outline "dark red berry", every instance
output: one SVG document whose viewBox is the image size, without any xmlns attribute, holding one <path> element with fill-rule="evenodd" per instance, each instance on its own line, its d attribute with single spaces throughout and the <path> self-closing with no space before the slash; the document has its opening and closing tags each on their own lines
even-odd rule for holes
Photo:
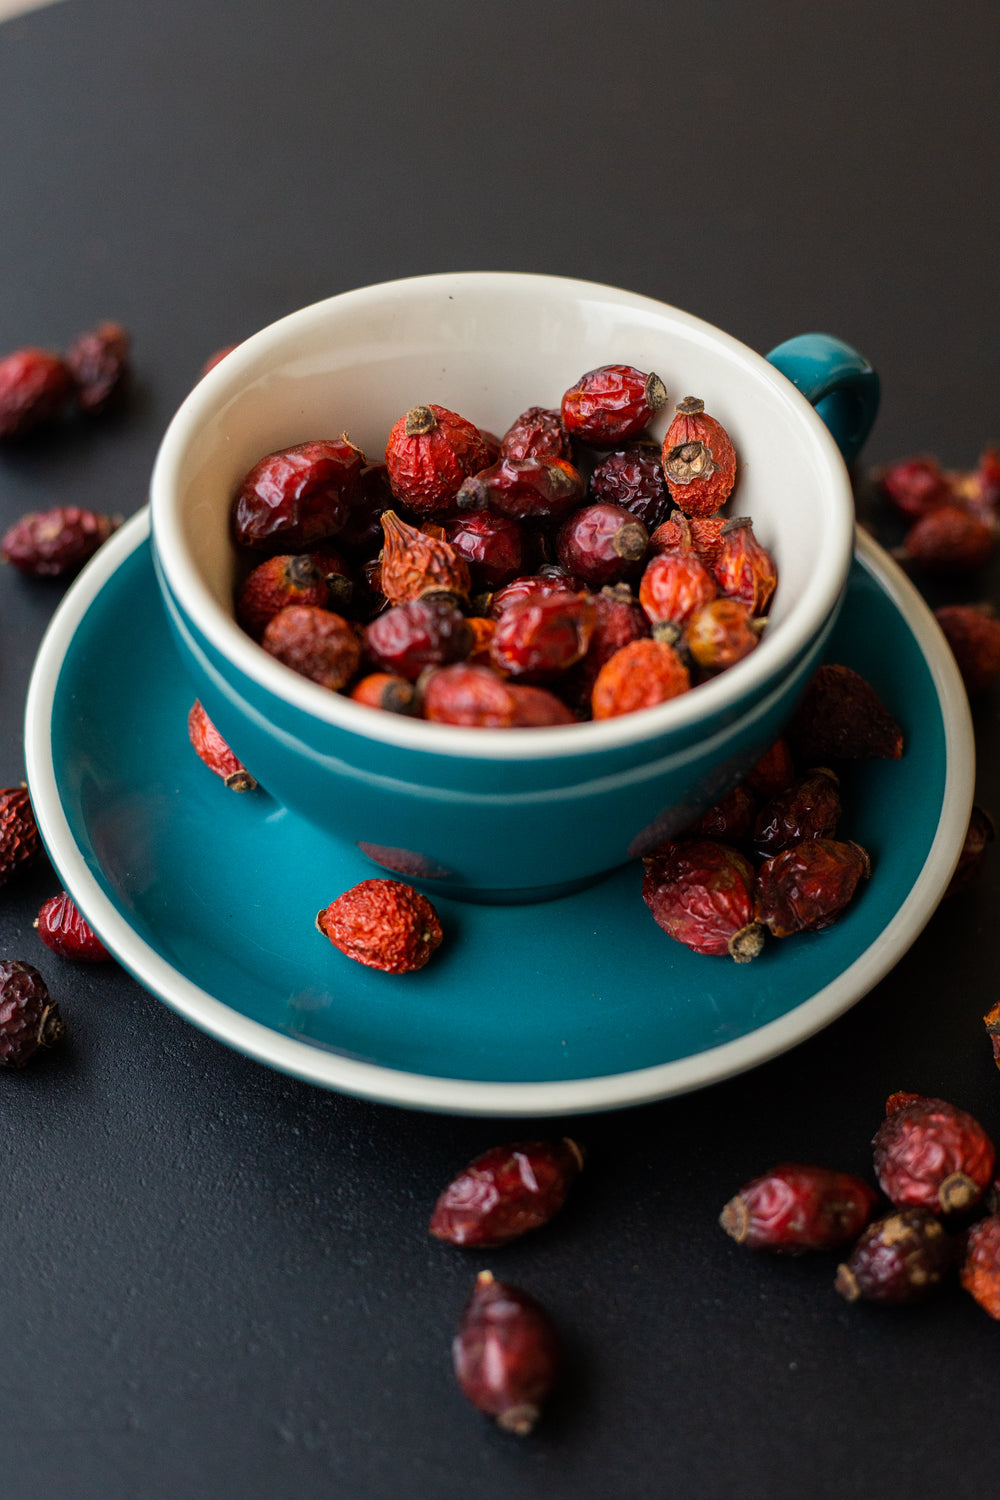
<svg viewBox="0 0 1000 1500">
<path fill-rule="evenodd" d="M 472 631 L 460 610 L 447 599 L 430 596 L 386 609 L 366 626 L 364 634 L 365 652 L 381 670 L 397 674 L 415 682 L 427 666 L 439 666 L 464 659 L 473 645 Z"/>
<path fill-rule="evenodd" d="M 684 831 L 684 836 L 718 840 L 727 843 L 738 843 L 748 838 L 753 828 L 757 804 L 754 794 L 746 782 L 740 782 L 728 793 L 704 812 L 698 820 Z"/>
<path fill-rule="evenodd" d="M 573 437 L 597 447 L 610 448 L 639 436 L 666 400 L 666 391 L 660 378 L 654 373 L 645 373 L 629 365 L 608 364 L 587 372 L 562 396 L 561 411 L 563 424 Z"/>
<path fill-rule="evenodd" d="M 286 606 L 270 619 L 264 630 L 261 642 L 264 650 L 292 670 L 331 691 L 338 691 L 346 686 L 357 672 L 361 658 L 361 645 L 358 633 L 354 626 L 336 613 L 318 606 L 300 604 Z"/>
<path fill-rule="evenodd" d="M 575 511 L 564 521 L 557 534 L 556 547 L 559 562 L 567 571 L 580 577 L 591 589 L 613 584 L 636 572 L 647 550 L 648 536 L 645 526 L 625 508 L 608 502 L 598 502 Z"/>
<path fill-rule="evenodd" d="M 52 951 L 66 958 L 86 962 L 110 961 L 111 956 L 80 912 L 67 892 L 63 891 L 45 902 L 40 909 L 35 924 L 40 940 Z"/>
<path fill-rule="evenodd" d="M 510 605 L 529 597 L 546 598 L 558 594 L 583 592 L 583 583 L 559 569 L 555 570 L 517 577 L 494 594 L 489 607 L 490 615 L 497 620 Z"/>
<path fill-rule="evenodd" d="M 667 518 L 671 503 L 662 469 L 659 444 L 645 442 L 635 444 L 606 456 L 595 468 L 590 478 L 590 493 L 595 501 L 607 502 L 621 506 L 642 522 L 650 534 Z"/>
<path fill-rule="evenodd" d="M 0 1066 L 20 1068 L 42 1047 L 51 1046 L 63 1036 L 65 1028 L 59 1014 L 58 1005 L 52 1001 L 45 982 L 38 970 L 28 963 L 17 961 L 0 961 Z"/>
<path fill-rule="evenodd" d="M 524 539 L 522 527 L 517 521 L 490 511 L 467 511 L 445 523 L 445 536 L 455 551 L 468 565 L 474 591 L 489 591 L 498 589 L 518 576 L 523 565 Z"/>
<path fill-rule="evenodd" d="M 507 681 L 487 665 L 463 662 L 433 670 L 423 683 L 422 712 L 426 720 L 472 728 L 526 728 L 575 722 L 572 713 L 558 698 L 543 689 Z"/>
<path fill-rule="evenodd" d="M 383 535 L 380 516 L 389 509 L 399 510 L 399 505 L 392 493 L 386 464 L 366 464 L 358 478 L 357 485 L 345 494 L 350 510 L 337 536 L 337 547 L 344 549 L 353 555 L 369 556 L 381 547 Z"/>
<path fill-rule="evenodd" d="M 1000 620 L 990 604 L 968 605 L 957 604 L 944 606 L 935 610 L 935 618 L 943 631 L 954 656 L 967 691 L 970 695 L 984 691 L 1000 676 Z"/>
<path fill-rule="evenodd" d="M 886 1117 L 873 1140 L 875 1172 L 884 1194 L 899 1207 L 920 1206 L 938 1212 L 962 1211 L 976 1204 L 991 1182 L 995 1163 L 994 1144 L 973 1116 L 940 1099 L 914 1095 L 893 1096 L 888 1100 Z"/>
<path fill-rule="evenodd" d="M 856 1239 L 868 1221 L 877 1200 L 875 1191 L 859 1178 L 845 1173 L 811 1165 L 784 1163 L 746 1184 L 725 1206 L 719 1219 L 723 1228 L 738 1244 L 788 1253 L 837 1248 Z"/>
<path fill-rule="evenodd" d="M 935 1216 L 923 1208 L 906 1208 L 876 1221 L 866 1228 L 847 1261 L 839 1266 L 835 1280 L 836 1289 L 848 1302 L 862 1299 L 888 1305 L 904 1305 L 922 1300 L 939 1286 L 955 1261 L 956 1245 Z"/>
<path fill-rule="evenodd" d="M 808 773 L 774 796 L 761 809 L 754 823 L 754 845 L 759 855 L 768 857 L 804 839 L 815 837 L 831 838 L 835 835 L 840 817 L 839 779 L 831 769 L 820 767 Z"/>
<path fill-rule="evenodd" d="M 259 641 L 269 621 L 282 609 L 291 604 L 305 604 L 323 607 L 327 604 L 329 593 L 325 579 L 311 554 L 283 554 L 268 559 L 253 569 L 239 589 L 236 599 L 236 617 L 242 628 Z"/>
<path fill-rule="evenodd" d="M 953 490 L 947 475 L 936 458 L 931 455 L 901 460 L 880 471 L 875 477 L 886 499 L 902 516 L 913 521 L 941 506 L 954 502 Z"/>
<path fill-rule="evenodd" d="M 747 860 L 733 848 L 709 840 L 693 839 L 670 844 L 644 860 L 643 898 L 655 921 L 668 935 L 696 953 L 718 956 L 730 955 L 736 962 L 747 962 L 761 953 L 763 932 L 753 916 L 753 871 Z"/>
<path fill-rule="evenodd" d="M 516 459 L 534 458 L 553 459 L 572 459 L 572 442 L 564 426 L 558 410 L 534 406 L 523 412 L 507 430 L 500 442 L 500 457 Z"/>
<path fill-rule="evenodd" d="M 64 361 L 57 355 L 39 348 L 29 347 L 13 352 L 0 360 L 0 439 L 18 438 L 50 422 L 60 415 L 73 391 L 73 379 Z"/>
<path fill-rule="evenodd" d="M 745 779 L 752 790 L 764 800 L 789 787 L 795 776 L 795 768 L 790 747 L 786 739 L 782 736 L 773 743 L 748 772 Z"/>
<path fill-rule="evenodd" d="M 793 845 L 765 861 L 757 872 L 754 907 L 755 920 L 768 928 L 774 938 L 783 938 L 800 931 L 817 931 L 832 925 L 852 899 L 859 883 L 870 875 L 870 862 L 866 851 L 859 844 L 820 838 L 810 838 Z"/>
<path fill-rule="evenodd" d="M 466 1248 L 494 1248 L 546 1224 L 562 1207 L 583 1164 L 582 1152 L 575 1142 L 566 1138 L 559 1140 L 519 1142 L 490 1149 L 470 1162 L 441 1194 L 432 1213 L 429 1230 L 434 1237 Z"/>
<path fill-rule="evenodd" d="M 118 322 L 105 321 L 79 337 L 66 353 L 66 363 L 74 380 L 74 398 L 79 409 L 88 415 L 100 414 L 119 399 L 126 386 L 130 372 L 129 361 L 130 335 Z"/>
<path fill-rule="evenodd" d="M 0 541 L 0 557 L 27 575 L 41 577 L 58 577 L 78 571 L 121 524 L 121 516 L 111 516 L 74 506 L 58 506 L 44 512 L 27 513 L 11 526 Z"/>
<path fill-rule="evenodd" d="M 38 855 L 41 846 L 39 832 L 27 789 L 24 785 L 0 789 L 0 885 L 4 884 L 18 871 L 29 864 Z"/>
<path fill-rule="evenodd" d="M 483 1270 L 478 1277 L 453 1342 L 453 1358 L 456 1377 L 463 1394 L 479 1410 L 495 1419 L 502 1429 L 523 1436 L 531 1432 L 539 1419 L 541 1408 L 556 1379 L 561 1359 L 560 1340 L 548 1315 L 536 1301 L 520 1289 L 495 1280 L 491 1272 Z"/>
<path fill-rule="evenodd" d="M 502 673 L 527 679 L 546 680 L 558 675 L 582 659 L 588 648 L 596 617 L 595 604 L 589 596 L 564 593 L 555 593 L 545 598 L 531 595 L 507 606 L 500 615 L 489 648 L 491 662 Z"/>
<path fill-rule="evenodd" d="M 926 571 L 957 574 L 980 569 L 990 560 L 996 545 L 997 527 L 994 519 L 977 515 L 961 506 L 951 503 L 930 511 L 914 523 L 893 555 L 902 562 L 912 564 Z"/>
<path fill-rule="evenodd" d="M 533 522 L 545 522 L 560 518 L 580 504 L 585 492 L 584 480 L 579 472 L 568 460 L 531 458 L 515 459 L 502 458 L 499 462 L 472 475 L 463 482 L 455 497 L 457 510 L 490 510 L 514 520 Z"/>
<path fill-rule="evenodd" d="M 266 455 L 247 473 L 233 501 L 232 519 L 235 541 L 251 547 L 286 553 L 307 551 L 311 545 L 331 537 L 342 529 L 349 514 L 352 495 L 365 463 L 364 454 L 344 436 L 337 439 L 308 442 Z"/>
<path fill-rule="evenodd" d="M 824 664 L 813 676 L 797 706 L 786 732 L 793 754 L 807 764 L 822 764 L 837 758 L 856 760 L 876 758 L 899 759 L 903 752 L 903 733 L 872 685 L 856 671 L 842 664 Z"/>
<path fill-rule="evenodd" d="M 242 792 L 256 789 L 257 781 L 246 769 L 211 721 L 199 700 L 195 700 L 189 713 L 187 723 L 190 742 L 203 763 L 225 782 L 230 791 Z"/>
</svg>

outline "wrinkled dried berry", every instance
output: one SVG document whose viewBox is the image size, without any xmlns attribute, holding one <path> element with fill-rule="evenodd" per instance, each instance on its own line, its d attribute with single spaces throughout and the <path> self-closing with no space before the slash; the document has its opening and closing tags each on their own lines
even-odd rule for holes
<svg viewBox="0 0 1000 1500">
<path fill-rule="evenodd" d="M 365 463 L 364 454 L 344 435 L 337 439 L 308 442 L 268 454 L 252 467 L 242 482 L 233 501 L 232 519 L 234 539 L 241 545 L 278 552 L 300 552 L 339 533 L 348 518 L 352 497 Z"/>
<path fill-rule="evenodd" d="M 29 347 L 12 352 L 0 360 L 0 439 L 19 438 L 57 418 L 63 410 L 73 391 L 73 379 L 64 361 L 57 355 L 39 348 Z"/>
<path fill-rule="evenodd" d="M 490 1149 L 471 1161 L 442 1192 L 431 1215 L 429 1232 L 438 1239 L 467 1248 L 491 1248 L 503 1245 L 547 1223 L 564 1205 L 570 1189 L 583 1165 L 583 1154 L 574 1140 L 567 1139 L 519 1142 Z"/>
<path fill-rule="evenodd" d="M 684 633 L 684 643 L 692 660 L 706 673 L 717 673 L 725 670 L 751 653 L 759 643 L 762 621 L 754 618 L 747 606 L 734 598 L 716 597 L 697 607 L 688 617 Z"/>
<path fill-rule="evenodd" d="M 498 619 L 509 606 L 528 597 L 547 598 L 557 594 L 574 594 L 583 592 L 582 582 L 567 574 L 561 568 L 546 572 L 521 576 L 513 580 L 493 595 L 489 608 L 492 617 Z"/>
<path fill-rule="evenodd" d="M 695 610 L 715 597 L 718 585 L 694 553 L 685 551 L 654 556 L 644 569 L 638 592 L 640 604 L 655 626 L 667 627 L 676 640 L 683 627 Z M 671 638 L 665 632 L 657 631 L 666 639 Z"/>
<path fill-rule="evenodd" d="M 127 384 L 130 373 L 129 354 L 131 341 L 128 332 L 118 322 L 104 321 L 78 338 L 66 353 L 66 363 L 74 382 L 74 398 L 79 409 L 88 415 L 99 415 L 120 398 Z"/>
<path fill-rule="evenodd" d="M 740 517 L 726 523 L 720 532 L 718 553 L 714 565 L 714 575 L 721 593 L 744 604 L 753 615 L 760 616 L 764 614 L 773 596 L 778 580 L 777 568 L 771 555 L 756 538 L 750 517 Z"/>
<path fill-rule="evenodd" d="M 943 1100 L 916 1095 L 891 1096 L 886 1117 L 873 1139 L 875 1174 L 885 1195 L 898 1207 L 919 1206 L 938 1212 L 963 1211 L 975 1205 L 992 1180 L 996 1152 L 990 1139 L 974 1117 Z"/>
<path fill-rule="evenodd" d="M 534 406 L 522 413 L 507 430 L 500 441 L 499 456 L 514 459 L 536 458 L 547 459 L 572 459 L 572 442 L 564 426 L 559 410 Z"/>
<path fill-rule="evenodd" d="M 265 651 L 297 673 L 332 691 L 338 691 L 347 685 L 358 670 L 361 658 L 361 645 L 357 631 L 347 620 L 331 611 L 313 605 L 290 605 L 282 609 L 267 623 L 261 642 Z"/>
<path fill-rule="evenodd" d="M 69 959 L 86 962 L 110 961 L 111 956 L 66 891 L 64 891 L 44 902 L 34 923 L 40 939 L 51 951 Z"/>
<path fill-rule="evenodd" d="M 561 1357 L 559 1337 L 548 1315 L 536 1301 L 520 1289 L 495 1280 L 491 1272 L 483 1270 L 478 1277 L 453 1342 L 453 1359 L 456 1378 L 465 1397 L 480 1411 L 494 1418 L 502 1429 L 520 1436 L 528 1435 L 537 1424 L 543 1404 L 557 1378 Z"/>
<path fill-rule="evenodd" d="M 0 961 L 0 1066 L 19 1068 L 23 1066 L 43 1047 L 54 1045 L 64 1035 L 65 1027 L 59 1015 L 58 1005 L 52 1000 L 44 980 L 38 970 L 28 963 L 17 961 Z"/>
<path fill-rule="evenodd" d="M 595 679 L 591 694 L 591 707 L 594 720 L 604 720 L 658 705 L 687 692 L 690 687 L 690 674 L 674 648 L 667 641 L 640 637 L 620 648 L 602 665 Z"/>
<path fill-rule="evenodd" d="M 860 882 L 870 875 L 870 862 L 866 851 L 857 843 L 809 837 L 765 861 L 757 873 L 754 909 L 756 921 L 766 926 L 775 938 L 784 938 L 796 932 L 821 930 L 831 925 L 851 901 Z"/>
<path fill-rule="evenodd" d="M 118 527 L 123 519 L 74 506 L 58 506 L 47 511 L 26 513 L 7 530 L 0 542 L 0 557 L 27 575 L 39 577 L 59 577 L 78 571 Z"/>
<path fill-rule="evenodd" d="M 590 713 L 593 687 L 600 670 L 619 649 L 633 641 L 650 635 L 650 622 L 626 583 L 606 587 L 593 596 L 595 611 L 594 627 L 586 654 L 575 670 L 573 682 L 567 687 L 571 690 L 573 703 Z"/>
<path fill-rule="evenodd" d="M 458 663 L 433 671 L 423 683 L 422 712 L 426 720 L 472 728 L 502 728 L 539 727 L 575 722 L 572 713 L 557 697 L 542 689 L 506 681 L 487 665 Z"/>
<path fill-rule="evenodd" d="M 564 426 L 573 437 L 599 448 L 612 447 L 639 436 L 667 399 L 663 381 L 654 373 L 645 373 L 629 365 L 608 364 L 585 373 L 562 397 L 561 414 Z"/>
<path fill-rule="evenodd" d="M 934 613 L 953 653 L 967 691 L 970 695 L 984 691 L 1000 676 L 1000 623 L 991 604 L 968 605 L 957 604 L 939 607 Z"/>
<path fill-rule="evenodd" d="M 443 665 L 466 658 L 473 643 L 472 631 L 460 610 L 446 598 L 430 596 L 386 609 L 365 627 L 364 648 L 369 658 L 384 671 L 392 672 L 415 682 L 426 667 Z"/>
<path fill-rule="evenodd" d="M 873 1189 L 856 1176 L 822 1167 L 795 1163 L 783 1163 L 749 1182 L 724 1206 L 719 1223 L 736 1242 L 751 1248 L 764 1248 L 783 1253 L 797 1254 L 805 1251 L 837 1248 L 856 1239 L 867 1223 L 878 1198 Z"/>
<path fill-rule="evenodd" d="M 931 455 L 900 460 L 878 472 L 874 476 L 884 496 L 898 513 L 912 521 L 943 505 L 952 503 L 954 498 L 952 485 L 937 459 Z"/>
<path fill-rule="evenodd" d="M 688 517 L 680 509 L 674 509 L 665 521 L 660 524 L 650 538 L 649 550 L 653 554 L 668 552 L 692 552 L 714 578 L 714 570 L 722 549 L 722 533 L 728 522 L 724 516 Z"/>
<path fill-rule="evenodd" d="M 479 429 L 461 415 L 444 407 L 432 403 L 411 408 L 394 425 L 389 434 L 385 457 L 392 492 L 397 499 L 421 517 L 452 513 L 456 494 L 466 477 L 488 466 L 489 451 Z"/>
<path fill-rule="evenodd" d="M 651 533 L 666 519 L 671 503 L 662 469 L 659 444 L 646 442 L 635 444 L 608 455 L 595 467 L 590 479 L 590 492 L 593 500 L 618 505 L 630 512 Z"/>
<path fill-rule="evenodd" d="M 383 711 L 406 714 L 414 711 L 416 696 L 414 684 L 398 674 L 379 672 L 366 675 L 352 687 L 350 694 L 352 700 Z"/>
<path fill-rule="evenodd" d="M 211 722 L 200 701 L 196 700 L 189 713 L 187 722 L 190 742 L 203 763 L 225 782 L 229 789 L 239 792 L 254 790 L 257 786 L 256 780 L 246 769 Z"/>
<path fill-rule="evenodd" d="M 950 896 L 962 890 L 977 878 L 984 862 L 989 844 L 994 840 L 996 832 L 994 821 L 986 810 L 975 804 L 971 810 L 969 822 L 959 858 L 944 896 Z"/>
<path fill-rule="evenodd" d="M 575 511 L 562 523 L 556 538 L 556 549 L 560 564 L 592 588 L 613 584 L 636 572 L 647 550 L 648 536 L 645 526 L 623 507 L 607 502 L 598 502 Z"/>
<path fill-rule="evenodd" d="M 737 851 L 714 841 L 692 839 L 671 844 L 644 859 L 643 898 L 658 925 L 672 938 L 697 953 L 718 956 L 729 955 L 737 962 L 747 962 L 761 953 L 763 931 L 754 917 L 753 902 L 754 874 L 749 862 Z"/>
<path fill-rule="evenodd" d="M 360 964 L 392 974 L 409 973 L 423 968 L 442 941 L 442 930 L 438 916 L 432 904 L 411 886 L 389 879 L 368 879 L 346 891 L 316 916 L 316 925 L 337 949 Z"/>
<path fill-rule="evenodd" d="M 723 425 L 705 412 L 703 400 L 688 396 L 675 407 L 676 414 L 667 431 L 662 448 L 661 459 L 667 486 L 675 504 L 687 515 L 693 517 L 710 517 L 724 505 L 736 482 L 736 455 L 731 441 Z"/>
<path fill-rule="evenodd" d="M 823 764 L 832 759 L 900 758 L 903 752 L 902 731 L 870 683 L 853 669 L 841 664 L 824 664 L 812 677 L 794 713 L 786 732 L 793 753 L 807 764 Z"/>
<path fill-rule="evenodd" d="M 865 1229 L 847 1261 L 838 1266 L 834 1287 L 848 1302 L 861 1299 L 887 1305 L 905 1305 L 922 1300 L 940 1285 L 955 1262 L 957 1244 L 928 1209 L 914 1208 L 903 1209 L 874 1222 Z"/>
<path fill-rule="evenodd" d="M 546 522 L 563 516 L 580 504 L 585 494 L 584 480 L 579 472 L 568 460 L 531 458 L 521 460 L 502 458 L 499 462 L 472 475 L 463 482 L 454 500 L 458 510 L 491 511 L 519 521 Z"/>
<path fill-rule="evenodd" d="M 519 575 L 524 561 L 524 537 L 521 525 L 508 517 L 488 511 L 471 511 L 447 521 L 445 525 L 445 537 L 455 551 L 468 565 L 473 589 L 488 591 L 498 589 Z"/>
<path fill-rule="evenodd" d="M 311 554 L 283 554 L 268 559 L 253 569 L 236 594 L 236 617 L 242 628 L 256 640 L 260 640 L 269 621 L 282 609 L 292 604 L 327 606 L 329 592 L 324 576 Z"/>
<path fill-rule="evenodd" d="M 383 512 L 381 520 L 384 534 L 380 578 L 382 592 L 393 606 L 431 594 L 447 593 L 458 599 L 468 599 L 471 584 L 468 564 L 446 540 L 428 534 L 400 519 L 393 510 Z"/>
<path fill-rule="evenodd" d="M 807 773 L 768 801 L 760 811 L 754 824 L 754 845 L 760 855 L 768 858 L 793 844 L 812 837 L 832 838 L 836 833 L 841 813 L 838 776 L 829 768 L 820 767 Z"/>
<path fill-rule="evenodd" d="M 595 604 L 589 596 L 564 593 L 555 593 L 542 599 L 534 594 L 508 605 L 499 617 L 489 648 L 491 662 L 503 673 L 526 679 L 546 680 L 558 675 L 579 661 L 586 654 L 596 617 Z"/>
<path fill-rule="evenodd" d="M 971 1226 L 968 1232 L 964 1256 L 959 1273 L 962 1286 L 992 1318 L 1000 1320 L 1000 1214 L 992 1214 Z"/>
<path fill-rule="evenodd" d="M 22 785 L 0 789 L 0 885 L 4 884 L 17 872 L 32 862 L 39 853 L 41 846 L 39 833 L 27 788 Z"/>
<path fill-rule="evenodd" d="M 977 570 L 988 562 L 995 548 L 997 529 L 994 519 L 986 519 L 954 504 L 948 504 L 929 512 L 914 523 L 893 555 L 902 562 L 914 565 L 928 572 L 961 573 Z"/>
</svg>

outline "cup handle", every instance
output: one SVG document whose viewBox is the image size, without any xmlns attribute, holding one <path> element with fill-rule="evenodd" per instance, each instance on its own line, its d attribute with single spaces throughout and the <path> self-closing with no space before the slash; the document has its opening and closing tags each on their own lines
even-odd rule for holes
<svg viewBox="0 0 1000 1500">
<path fill-rule="evenodd" d="M 829 429 L 848 465 L 857 456 L 871 429 L 878 410 L 880 390 L 879 376 L 868 360 L 851 346 L 827 334 L 807 333 L 790 339 L 776 346 L 766 357 L 809 400 Z"/>
</svg>

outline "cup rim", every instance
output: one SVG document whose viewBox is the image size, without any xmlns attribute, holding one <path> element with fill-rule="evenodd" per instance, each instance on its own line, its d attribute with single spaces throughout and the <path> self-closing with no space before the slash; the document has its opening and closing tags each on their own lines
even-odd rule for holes
<svg viewBox="0 0 1000 1500">
<path fill-rule="evenodd" d="M 150 487 L 152 542 L 160 579 L 179 611 L 220 656 L 278 700 L 326 724 L 383 744 L 438 755 L 478 759 L 543 759 L 592 755 L 653 739 L 738 708 L 797 658 L 820 628 L 843 590 L 855 545 L 853 498 L 847 469 L 832 436 L 813 406 L 765 357 L 703 319 L 654 298 L 589 281 L 529 272 L 447 272 L 404 278 L 342 292 L 293 311 L 252 334 L 203 377 L 183 401 L 166 429 L 155 458 Z M 755 652 L 717 677 L 665 703 L 604 721 L 526 729 L 465 728 L 376 711 L 294 673 L 267 653 L 243 631 L 208 589 L 186 544 L 175 499 L 185 455 L 207 415 L 238 388 L 259 360 L 336 307 L 375 307 L 389 299 L 417 299 L 449 287 L 464 293 L 522 291 L 528 287 L 599 300 L 670 318 L 701 339 L 721 347 L 752 369 L 803 427 L 840 495 L 841 505 L 829 507 L 830 544 L 822 551 L 812 583 L 774 632 L 765 633 Z"/>
</svg>

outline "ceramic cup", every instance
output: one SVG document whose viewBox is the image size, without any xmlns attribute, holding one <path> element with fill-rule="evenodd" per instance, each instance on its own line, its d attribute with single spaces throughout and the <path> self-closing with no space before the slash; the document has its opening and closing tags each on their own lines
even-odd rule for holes
<svg viewBox="0 0 1000 1500">
<path fill-rule="evenodd" d="M 163 439 L 150 487 L 153 549 L 164 604 L 196 695 L 232 747 L 272 797 L 368 855 L 380 870 L 453 895 L 496 902 L 543 899 L 593 880 L 676 832 L 731 787 L 777 735 L 820 656 L 837 614 L 853 550 L 853 502 L 846 466 L 866 437 L 878 403 L 878 377 L 861 354 L 819 333 L 791 340 L 764 358 L 730 336 L 683 311 L 622 290 L 556 277 L 499 273 L 463 273 L 409 279 L 348 292 L 293 313 L 249 338 L 204 378 L 181 406 Z M 373 710 L 323 689 L 274 661 L 234 623 L 232 604 L 236 562 L 228 525 L 232 495 L 246 471 L 268 451 L 346 431 L 372 461 L 381 459 L 391 424 L 412 405 L 437 402 L 498 433 L 530 405 L 558 406 L 562 393 L 587 370 L 614 361 L 658 372 L 669 394 L 652 432 L 661 438 L 677 400 L 695 394 L 726 427 L 735 443 L 740 468 L 729 512 L 752 515 L 756 533 L 776 558 L 780 578 L 767 630 L 754 653 L 715 679 L 657 708 L 597 723 L 524 730 L 465 730 Z"/>
</svg>

